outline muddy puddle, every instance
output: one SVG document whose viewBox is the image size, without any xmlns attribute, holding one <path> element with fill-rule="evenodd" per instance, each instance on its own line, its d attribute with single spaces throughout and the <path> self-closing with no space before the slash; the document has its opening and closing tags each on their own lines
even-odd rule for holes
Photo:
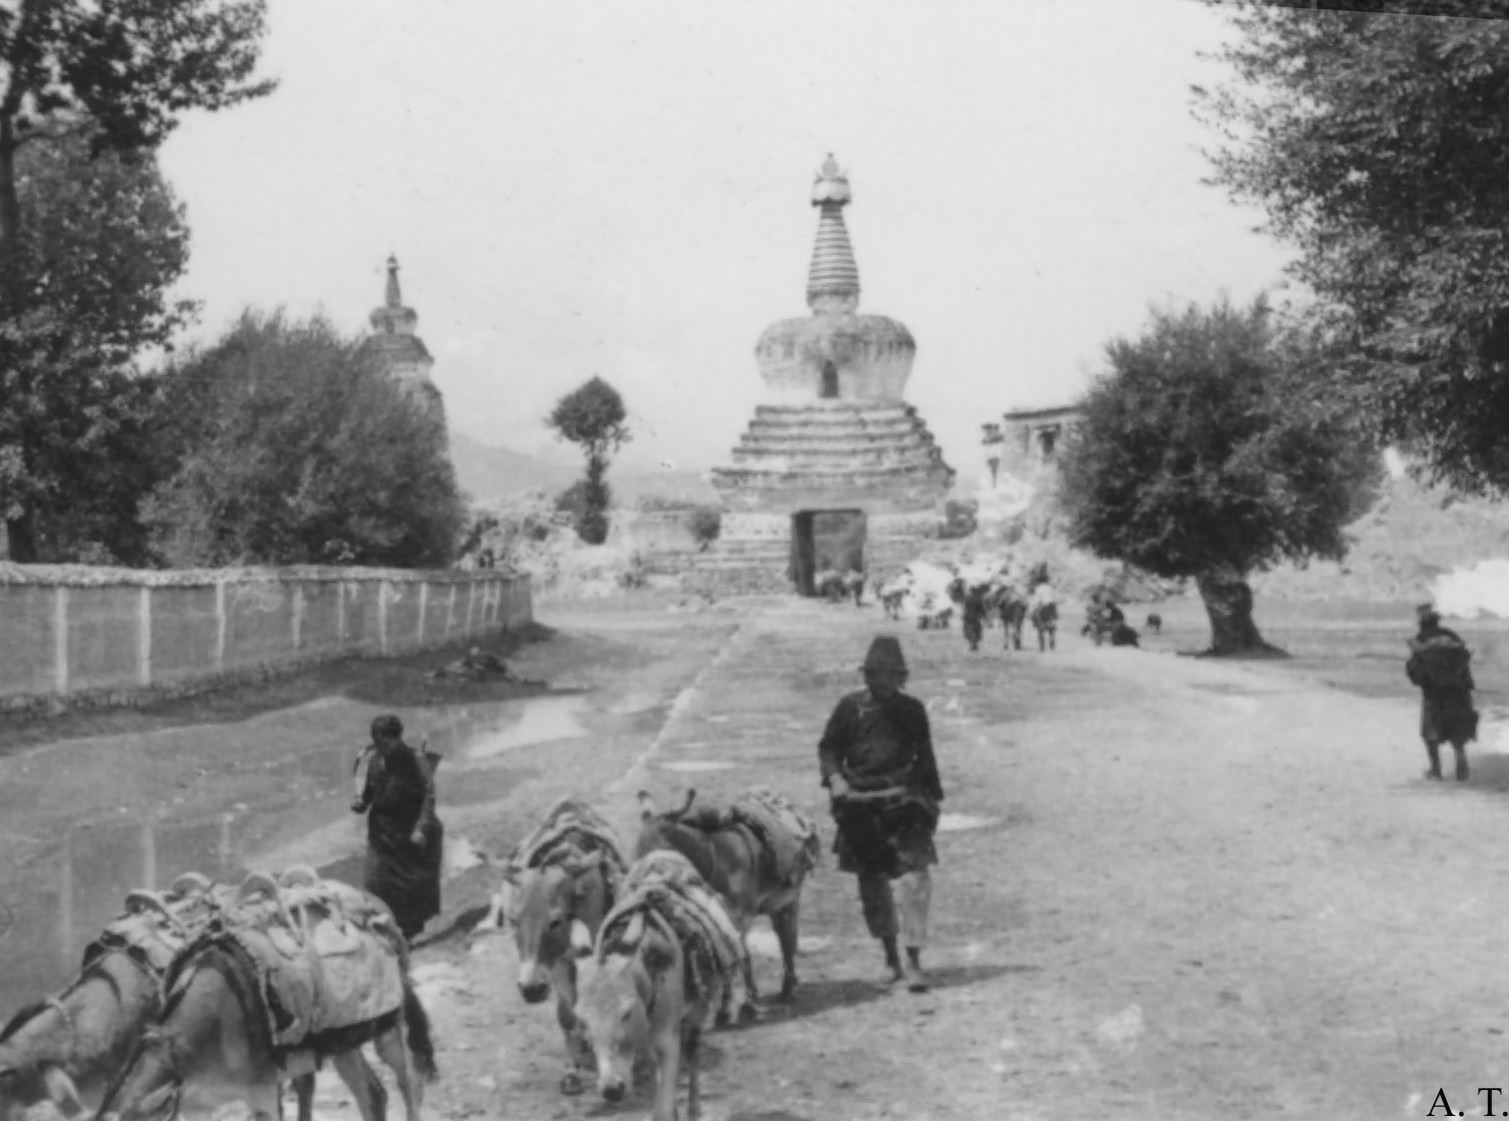
<svg viewBox="0 0 1509 1121">
<path fill-rule="evenodd" d="M 277 871 L 291 863 L 308 863 L 335 878 L 360 883 L 366 822 L 350 812 L 354 742 L 350 749 L 307 751 L 236 771 L 238 801 L 207 815 L 201 808 L 214 792 L 197 791 L 200 810 L 191 816 L 182 809 L 183 797 L 165 797 L 150 815 L 126 814 L 72 823 L 61 835 L 30 838 L 28 857 L 0 863 L 0 1022 L 23 1003 L 58 989 L 75 975 L 84 948 L 119 911 L 126 893 L 141 888 L 161 889 L 189 869 L 219 880 L 236 882 L 251 869 Z M 411 744 L 425 743 L 444 757 L 440 775 L 443 798 L 447 776 L 467 771 L 467 796 L 487 797 L 489 784 L 508 785 L 499 757 L 517 747 L 587 735 L 585 696 L 546 696 L 455 710 L 405 715 Z M 248 775 L 255 789 L 247 793 Z"/>
</svg>

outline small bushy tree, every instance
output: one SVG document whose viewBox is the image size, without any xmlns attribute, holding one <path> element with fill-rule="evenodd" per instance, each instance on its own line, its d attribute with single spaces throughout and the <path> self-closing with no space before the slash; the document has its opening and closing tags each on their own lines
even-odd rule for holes
<svg viewBox="0 0 1509 1121">
<path fill-rule="evenodd" d="M 1161 578 L 1194 578 L 1212 624 L 1211 652 L 1225 654 L 1268 649 L 1255 624 L 1248 574 L 1282 558 L 1341 557 L 1345 547 L 1341 527 L 1355 515 L 1363 481 L 1377 472 L 1377 457 L 1355 431 L 1351 419 L 1315 390 L 1326 355 L 1303 329 L 1280 330 L 1262 299 L 1243 310 L 1223 301 L 1208 310 L 1156 311 L 1140 338 L 1113 340 L 1106 349 L 1110 367 L 1085 398 L 1083 422 L 1061 456 L 1060 496 L 1069 521 L 1071 542 L 1102 557 L 1128 562 Z"/>
<path fill-rule="evenodd" d="M 622 398 L 614 388 L 599 377 L 594 376 L 580 387 L 560 399 L 547 420 L 559 438 L 578 445 L 586 458 L 586 474 L 582 481 L 576 525 L 579 537 L 588 544 L 600 544 L 606 540 L 608 528 L 607 511 L 612 496 L 605 477 L 612 454 L 631 438 L 626 423 L 627 415 Z"/>
<path fill-rule="evenodd" d="M 342 337 L 322 318 L 302 323 L 248 312 L 220 343 L 175 365 L 166 375 L 165 436 L 179 447 L 176 469 L 148 500 L 147 517 L 162 559 L 176 565 L 269 564 L 335 564 L 431 567 L 450 564 L 467 518 L 450 461 L 445 431 L 434 414 L 361 353 L 358 341 Z"/>
</svg>

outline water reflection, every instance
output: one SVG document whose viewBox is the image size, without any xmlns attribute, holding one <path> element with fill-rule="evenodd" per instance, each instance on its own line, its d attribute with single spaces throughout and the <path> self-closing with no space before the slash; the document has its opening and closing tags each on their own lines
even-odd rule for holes
<svg viewBox="0 0 1509 1121">
<path fill-rule="evenodd" d="M 200 770 L 210 783 L 221 783 L 244 800 L 221 812 L 185 814 L 182 795 L 169 795 L 147 816 L 72 823 L 60 834 L 35 839 L 41 849 L 32 859 L 21 859 L 12 845 L 10 867 L 0 864 L 0 1022 L 23 1003 L 58 989 L 75 975 L 84 947 L 121 909 L 126 894 L 140 888 L 163 889 L 186 870 L 237 883 L 249 869 L 294 853 L 327 875 L 359 884 L 364 833 L 361 819 L 349 812 L 353 762 L 362 736 L 346 744 L 307 745 L 274 758 Z M 481 768 L 452 786 L 458 803 L 495 796 L 518 780 L 487 762 L 510 749 L 584 735 L 585 695 L 555 695 L 497 704 L 404 712 L 402 717 L 416 745 L 423 740 L 448 759 L 439 776 L 443 816 L 447 796 L 446 775 Z M 213 788 L 194 791 L 200 804 L 216 795 Z"/>
</svg>

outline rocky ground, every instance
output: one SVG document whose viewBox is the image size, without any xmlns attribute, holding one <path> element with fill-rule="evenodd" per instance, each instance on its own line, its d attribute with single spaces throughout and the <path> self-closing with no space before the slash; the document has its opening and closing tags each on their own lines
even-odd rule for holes
<svg viewBox="0 0 1509 1121">
<path fill-rule="evenodd" d="M 914 692 L 929 705 L 947 799 L 928 963 L 937 985 L 925 996 L 879 988 L 879 953 L 864 931 L 852 881 L 828 864 L 810 880 L 803 906 L 802 985 L 791 1007 L 769 1006 L 759 1024 L 712 1035 L 704 1062 L 705 1115 L 715 1121 L 805 1121 L 878 1118 L 1425 1117 L 1440 1089 L 1461 1114 L 1482 1106 L 1477 1087 L 1506 1085 L 1509 983 L 1499 971 L 1509 865 L 1495 857 L 1509 757 L 1479 750 L 1468 784 L 1424 782 L 1414 702 L 1402 686 L 1400 623 L 1359 634 L 1338 624 L 1323 643 L 1290 662 L 1219 663 L 1174 655 L 1204 640 L 1198 604 L 1177 601 L 1162 607 L 1167 632 L 1141 650 L 1097 649 L 1070 632 L 1052 654 L 1001 652 L 998 631 L 972 656 L 956 632 L 902 632 Z M 783 791 L 829 827 L 815 766 L 815 741 L 836 697 L 859 684 L 855 668 L 873 634 L 886 629 L 877 610 L 786 599 L 749 600 L 698 608 L 650 598 L 623 597 L 586 604 L 544 603 L 538 615 L 556 634 L 515 654 L 519 670 L 586 698 L 570 729 L 442 774 L 442 811 L 451 837 L 500 857 L 562 793 L 589 796 L 629 835 L 640 787 L 670 801 L 693 785 L 708 798 L 764 783 Z M 415 958 L 435 1026 L 442 1077 L 427 1097 L 428 1117 L 585 1118 L 644 1115 L 646 1098 L 617 1106 L 559 1095 L 560 1042 L 550 1009 L 521 1003 L 509 938 L 469 931 L 497 878 L 486 863 L 448 881 L 446 910 Z M 356 1117 L 337 1079 L 321 1076 L 321 1118 Z M 755 942 L 760 980 L 773 990 L 780 971 L 764 932 Z M 330 721 L 330 705 L 280 717 L 294 738 L 301 720 Z M 1497 650 L 1504 628 L 1480 623 L 1468 636 Z M 366 698 L 337 705 L 342 723 L 366 716 Z M 216 729 L 221 742 L 253 742 L 232 727 Z"/>
</svg>

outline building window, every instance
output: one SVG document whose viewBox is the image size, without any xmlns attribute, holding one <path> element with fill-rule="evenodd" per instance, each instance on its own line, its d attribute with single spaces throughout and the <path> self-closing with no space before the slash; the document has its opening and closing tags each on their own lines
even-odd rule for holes
<svg viewBox="0 0 1509 1121">
<path fill-rule="evenodd" d="M 831 360 L 824 363 L 821 375 L 820 397 L 824 399 L 832 399 L 839 397 L 838 380 L 836 366 Z"/>
</svg>

